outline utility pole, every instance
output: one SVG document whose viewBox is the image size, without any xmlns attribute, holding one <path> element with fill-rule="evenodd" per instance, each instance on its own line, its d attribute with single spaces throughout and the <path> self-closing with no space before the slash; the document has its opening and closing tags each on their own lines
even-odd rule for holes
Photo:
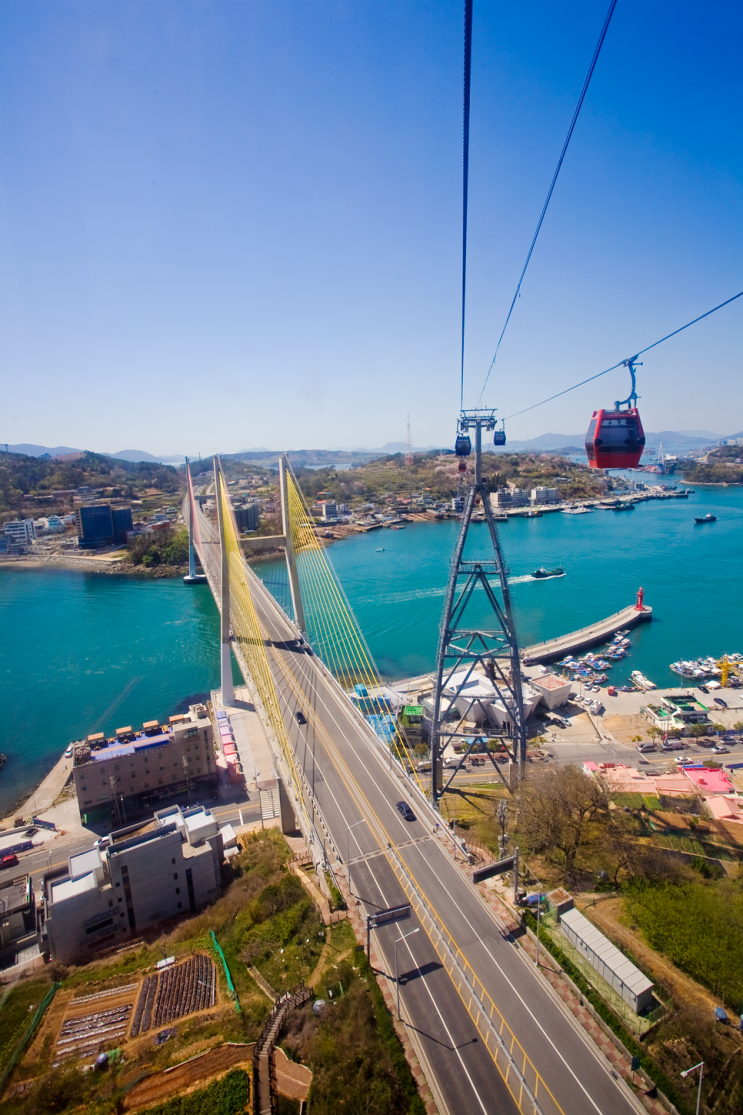
<svg viewBox="0 0 743 1115">
<path fill-rule="evenodd" d="M 288 463 L 286 456 L 282 454 L 279 458 L 280 493 L 285 553 L 295 622 L 300 631 L 304 634 L 306 630 L 305 621 L 292 535 L 288 496 L 288 477 L 287 473 Z"/>
<path fill-rule="evenodd" d="M 405 465 L 408 468 L 413 465 L 413 456 L 411 432 L 409 413 L 407 416 L 407 435 L 406 442 Z"/>
<path fill-rule="evenodd" d="M 505 445 L 505 434 L 496 430 L 495 411 L 487 408 L 461 411 L 455 448 L 461 475 L 467 471 L 466 459 L 472 452 L 470 429 L 475 433 L 474 481 L 468 490 L 445 599 L 438 649 L 431 737 L 432 797 L 436 806 L 443 793 L 443 753 L 450 740 L 461 735 L 466 720 L 490 721 L 492 714 L 513 725 L 511 759 L 517 765 L 520 781 L 524 776 L 526 734 L 519 653 L 512 613 L 507 574 L 486 484 L 482 475 L 482 433 L 494 431 L 494 445 Z M 488 526 L 489 547 L 484 557 L 463 557 L 475 507 L 481 508 Z M 482 593 L 482 589 L 489 612 L 483 625 Z M 476 613 L 469 607 L 474 598 L 477 606 Z M 470 697 L 474 682 L 479 693 Z"/>
<path fill-rule="evenodd" d="M 221 553 L 221 625 L 220 652 L 221 698 L 223 707 L 234 705 L 234 693 L 230 647 L 230 598 L 229 575 L 229 557 L 226 546 L 223 501 L 223 479 L 220 458 L 215 455 L 214 462 L 215 490 Z"/>
</svg>

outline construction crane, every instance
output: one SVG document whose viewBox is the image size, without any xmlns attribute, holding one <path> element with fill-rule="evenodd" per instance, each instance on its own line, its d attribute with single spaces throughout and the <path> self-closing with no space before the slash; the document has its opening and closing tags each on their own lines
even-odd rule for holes
<svg viewBox="0 0 743 1115">
<path fill-rule="evenodd" d="M 729 662 L 728 655 L 724 654 L 721 659 L 716 662 L 721 671 L 721 684 L 723 688 L 727 686 L 728 680 L 731 673 L 735 676 L 739 676 L 739 671 L 733 664 Z"/>
</svg>

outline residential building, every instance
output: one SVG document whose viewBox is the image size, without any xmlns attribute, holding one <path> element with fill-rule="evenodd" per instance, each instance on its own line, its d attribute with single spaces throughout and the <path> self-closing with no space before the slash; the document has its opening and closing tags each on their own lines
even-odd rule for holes
<svg viewBox="0 0 743 1115">
<path fill-rule="evenodd" d="M 491 501 L 499 508 L 509 508 L 526 507 L 530 506 L 530 494 L 526 491 L 517 489 L 501 488 L 496 491 L 491 497 Z"/>
<path fill-rule="evenodd" d="M 338 508 L 336 503 L 332 501 L 324 501 L 321 505 L 321 512 L 324 520 L 335 519 L 338 514 Z"/>
<path fill-rule="evenodd" d="M 259 525 L 259 507 L 254 501 L 242 507 L 235 508 L 235 517 L 238 530 L 242 532 L 247 532 L 256 530 Z"/>
<path fill-rule="evenodd" d="M 115 824 L 126 823 L 126 818 L 150 809 L 157 803 L 181 793 L 200 795 L 215 793 L 218 783 L 211 725 L 203 706 L 192 706 L 188 715 L 172 717 L 168 725 L 160 725 L 157 721 L 145 723 L 141 731 L 134 733 L 130 727 L 118 729 L 115 738 L 107 740 L 101 732 L 73 744 L 73 773 L 80 816 L 89 823 L 109 819 Z"/>
<path fill-rule="evenodd" d="M 12 538 L 12 542 L 18 545 L 26 545 L 31 543 L 35 537 L 34 519 L 26 519 L 7 522 L 4 527 L 4 533 Z"/>
<path fill-rule="evenodd" d="M 76 517 L 78 536 L 78 544 L 80 548 L 89 548 L 126 541 L 127 533 L 133 526 L 131 508 L 113 508 L 105 503 L 81 507 L 76 510 Z"/>
<path fill-rule="evenodd" d="M 0 948 L 6 948 L 17 940 L 34 931 L 36 927 L 34 894 L 31 877 L 27 875 L 22 875 L 0 883 Z"/>
<path fill-rule="evenodd" d="M 112 833 L 107 847 L 97 848 L 69 857 L 67 867 L 46 873 L 43 880 L 44 936 L 52 958 L 65 963 L 86 957 L 99 948 L 112 946 L 165 920 L 196 909 L 217 898 L 221 890 L 220 875 L 224 841 L 215 817 L 200 805 L 184 810 L 177 806 L 156 812 L 150 820 Z"/>
<path fill-rule="evenodd" d="M 423 707 L 420 705 L 405 705 L 401 710 L 398 717 L 398 721 L 408 745 L 413 747 L 421 743 L 422 739 L 423 715 Z"/>
<path fill-rule="evenodd" d="M 539 486 L 531 489 L 531 502 L 536 505 L 544 505 L 555 504 L 562 501 L 557 488 L 552 488 Z"/>
</svg>

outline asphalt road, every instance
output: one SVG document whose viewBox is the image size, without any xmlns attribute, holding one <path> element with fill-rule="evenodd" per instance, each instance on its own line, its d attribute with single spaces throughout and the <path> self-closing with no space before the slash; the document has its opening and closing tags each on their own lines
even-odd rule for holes
<svg viewBox="0 0 743 1115">
<path fill-rule="evenodd" d="M 626 1089 L 611 1075 L 607 1063 L 558 1004 L 521 949 L 509 941 L 487 905 L 434 834 L 435 816 L 421 794 L 410 786 L 396 764 L 390 764 L 370 729 L 314 656 L 288 646 L 296 633 L 278 606 L 261 587 L 254 592 L 255 605 L 271 643 L 268 650 L 291 745 L 318 805 L 308 802 L 308 810 L 319 834 L 324 820 L 330 839 L 325 841 L 329 859 L 350 860 L 352 887 L 365 914 L 409 901 L 393 867 L 393 845 L 428 904 L 464 955 L 542 1078 L 539 1093 L 543 1111 L 590 1115 L 627 1112 L 635 1106 Z M 413 917 L 376 931 L 376 940 L 387 974 L 395 975 L 394 939 L 420 928 L 398 945 L 403 1017 L 417 1034 L 427 1076 L 445 1109 L 453 1113 L 512 1111 L 516 1105 L 426 931 Z M 394 804 L 404 797 L 412 806 L 417 820 L 405 822 Z M 294 716 L 301 709 L 308 723 L 299 727 Z"/>
</svg>

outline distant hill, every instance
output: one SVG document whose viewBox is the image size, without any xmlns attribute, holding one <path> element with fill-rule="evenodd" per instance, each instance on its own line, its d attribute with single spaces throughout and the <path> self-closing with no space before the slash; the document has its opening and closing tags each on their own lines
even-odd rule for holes
<svg viewBox="0 0 743 1115">
<path fill-rule="evenodd" d="M 48 454 L 51 458 L 67 455 L 73 453 L 81 452 L 81 450 L 67 446 L 62 446 L 50 447 L 26 443 L 12 445 L 1 443 L 0 448 L 8 452 L 34 457 L 40 457 Z"/>
</svg>

